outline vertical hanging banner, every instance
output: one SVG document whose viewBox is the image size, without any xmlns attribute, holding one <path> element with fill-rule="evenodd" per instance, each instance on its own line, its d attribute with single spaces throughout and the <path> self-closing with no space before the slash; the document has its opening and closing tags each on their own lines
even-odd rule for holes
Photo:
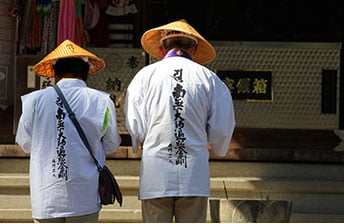
<svg viewBox="0 0 344 224">
<path fill-rule="evenodd" d="M 216 72 L 219 77 L 227 86 L 231 92 L 232 98 L 237 100 L 258 101 L 273 101 L 272 71 L 252 71 L 238 70 L 240 71 L 232 70 L 220 70 Z"/>
</svg>

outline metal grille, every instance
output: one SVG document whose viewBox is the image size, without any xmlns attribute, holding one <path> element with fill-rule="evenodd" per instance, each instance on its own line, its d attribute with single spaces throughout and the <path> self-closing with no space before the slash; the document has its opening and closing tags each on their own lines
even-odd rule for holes
<svg viewBox="0 0 344 224">
<path fill-rule="evenodd" d="M 273 71 L 273 102 L 257 102 L 234 100 L 235 114 L 236 112 L 237 127 L 271 128 L 320 129 L 338 129 L 339 111 L 339 85 L 340 53 L 341 45 L 336 43 L 255 43 L 232 42 L 214 43 L 217 51 L 217 59 L 206 66 L 211 69 L 216 70 L 266 70 Z M 321 114 L 321 77 L 323 69 L 337 70 L 337 114 Z"/>
<path fill-rule="evenodd" d="M 339 115 L 339 78 L 341 45 L 337 43 L 263 43 L 223 42 L 214 44 L 217 51 L 217 59 L 205 66 L 215 71 L 220 70 L 261 70 L 273 72 L 273 98 L 272 102 L 234 100 L 237 127 L 266 128 L 311 129 L 338 129 Z M 136 72 L 145 65 L 145 54 L 142 49 L 114 49 L 92 48 L 90 50 L 106 60 L 107 67 L 97 75 L 90 76 L 88 82 L 89 86 L 108 92 L 116 97 L 119 132 L 126 134 L 125 122 L 123 109 L 126 89 Z M 337 70 L 337 112 L 333 114 L 321 114 L 321 78 L 323 69 Z M 109 89 L 108 80 L 120 80 L 120 88 Z M 150 63 L 156 61 L 150 57 Z"/>
</svg>

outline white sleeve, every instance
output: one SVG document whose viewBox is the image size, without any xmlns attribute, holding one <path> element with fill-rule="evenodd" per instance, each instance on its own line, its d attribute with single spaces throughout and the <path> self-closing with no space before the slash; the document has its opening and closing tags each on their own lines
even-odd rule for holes
<svg viewBox="0 0 344 224">
<path fill-rule="evenodd" d="M 212 149 L 217 156 L 225 156 L 229 148 L 229 145 L 231 140 L 235 125 L 235 117 L 233 105 L 232 98 L 227 86 L 219 79 L 217 77 L 216 82 L 216 88 L 214 88 L 213 93 L 212 100 L 210 108 L 210 113 L 208 119 L 207 127 L 208 141 Z"/>
<path fill-rule="evenodd" d="M 134 78 L 129 86 L 127 90 L 125 104 L 125 108 L 124 108 L 126 120 L 126 127 L 129 132 L 131 136 L 133 151 L 135 153 L 137 153 L 139 149 L 139 144 L 144 141 L 146 120 L 145 115 L 145 107 L 143 101 L 143 95 L 141 90 L 142 86 Z"/>
<path fill-rule="evenodd" d="M 21 147 L 23 151 L 27 153 L 31 152 L 32 129 L 33 125 L 32 124 L 33 120 L 34 106 L 34 98 L 35 94 L 29 94 L 21 97 L 22 103 L 22 113 L 20 117 L 17 129 L 16 136 L 16 143 Z"/>
<path fill-rule="evenodd" d="M 108 100 L 107 109 L 105 116 L 107 116 L 107 126 L 104 134 L 102 140 L 102 144 L 106 154 L 109 154 L 115 152 L 118 148 L 121 142 L 121 139 L 118 131 L 117 122 L 117 117 L 116 112 L 113 101 L 109 98 Z"/>
</svg>

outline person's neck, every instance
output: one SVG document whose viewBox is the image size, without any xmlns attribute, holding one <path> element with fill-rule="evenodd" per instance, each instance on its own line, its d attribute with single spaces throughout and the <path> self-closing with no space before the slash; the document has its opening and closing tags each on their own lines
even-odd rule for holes
<svg viewBox="0 0 344 224">
<path fill-rule="evenodd" d="M 74 79 L 78 79 L 82 80 L 83 79 L 79 76 L 77 77 L 75 76 L 71 73 L 67 73 L 65 74 L 64 74 L 60 76 L 57 78 L 57 82 L 63 79 L 67 78 Z"/>
<path fill-rule="evenodd" d="M 164 57 L 165 58 L 178 56 L 187 58 L 191 60 L 192 60 L 192 59 L 189 53 L 186 51 L 182 49 L 178 48 L 174 48 L 169 50 L 168 50 Z"/>
</svg>

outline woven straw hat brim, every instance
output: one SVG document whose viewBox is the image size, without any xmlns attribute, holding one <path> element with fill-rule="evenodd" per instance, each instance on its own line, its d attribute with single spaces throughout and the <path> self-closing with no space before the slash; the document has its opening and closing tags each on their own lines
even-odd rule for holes
<svg viewBox="0 0 344 224">
<path fill-rule="evenodd" d="M 90 65 L 89 74 L 93 74 L 97 72 L 102 70 L 105 66 L 105 61 L 92 53 L 82 48 L 69 40 L 66 40 L 63 42 L 33 67 L 34 73 L 40 76 L 52 78 L 55 77 L 54 71 L 52 66 L 54 62 L 55 62 L 59 59 L 64 58 L 83 58 L 87 57 Z"/>
<path fill-rule="evenodd" d="M 141 39 L 141 44 L 145 51 L 153 57 L 159 60 L 163 58 L 163 56 L 160 51 L 159 48 L 161 45 L 160 41 L 162 37 L 161 36 L 161 30 L 170 30 L 179 31 L 187 34 L 197 38 L 198 42 L 198 46 L 196 52 L 196 54 L 192 57 L 194 61 L 200 64 L 205 64 L 210 62 L 214 60 L 216 56 L 216 52 L 213 46 L 203 37 L 190 25 L 184 20 L 179 20 L 159 27 L 153 28 L 149 30 L 144 33 Z"/>
</svg>

